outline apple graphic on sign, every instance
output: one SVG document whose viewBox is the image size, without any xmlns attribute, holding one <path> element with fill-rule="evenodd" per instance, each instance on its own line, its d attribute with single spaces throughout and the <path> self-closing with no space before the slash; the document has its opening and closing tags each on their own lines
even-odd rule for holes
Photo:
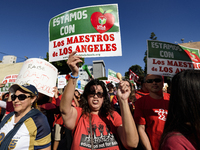
<svg viewBox="0 0 200 150">
<path fill-rule="evenodd" d="M 103 33 L 107 31 L 112 28 L 113 24 L 114 25 L 115 20 L 114 16 L 109 12 L 112 12 L 112 10 L 109 10 L 105 11 L 101 8 L 100 7 L 100 12 L 95 12 L 92 14 L 90 19 L 93 26 L 99 33 Z"/>
</svg>

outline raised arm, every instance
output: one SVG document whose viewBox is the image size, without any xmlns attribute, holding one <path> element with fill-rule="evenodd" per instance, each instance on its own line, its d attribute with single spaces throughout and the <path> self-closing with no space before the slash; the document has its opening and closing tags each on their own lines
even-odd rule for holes
<svg viewBox="0 0 200 150">
<path fill-rule="evenodd" d="M 75 78 L 70 77 L 70 78 L 67 85 L 66 86 L 61 99 L 60 105 L 60 109 L 63 119 L 63 121 L 66 127 L 72 130 L 73 129 L 74 129 L 77 116 L 77 112 L 75 108 L 71 106 L 71 105 L 73 98 L 76 85 L 77 79 Z M 76 56 L 76 50 L 69 55 L 69 57 L 67 63 L 72 72 L 72 74 L 74 77 L 78 76 L 79 68 L 78 63 L 83 61 L 79 58 L 81 58 L 81 56 Z"/>
<path fill-rule="evenodd" d="M 122 120 L 122 126 L 118 127 L 118 133 L 121 141 L 125 148 L 129 149 L 136 148 L 138 144 L 139 140 L 139 139 L 135 123 L 130 110 L 128 102 L 128 98 L 130 94 L 130 88 L 126 86 L 125 81 L 121 81 L 119 85 L 117 93 L 117 97 L 119 102 L 121 112 Z"/>
</svg>

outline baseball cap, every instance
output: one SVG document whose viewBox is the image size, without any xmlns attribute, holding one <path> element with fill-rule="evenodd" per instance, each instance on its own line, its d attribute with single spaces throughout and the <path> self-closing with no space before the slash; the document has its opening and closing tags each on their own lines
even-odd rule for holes
<svg viewBox="0 0 200 150">
<path fill-rule="evenodd" d="M 11 93 L 15 93 L 18 89 L 21 89 L 27 92 L 31 93 L 36 96 L 38 96 L 38 91 L 35 86 L 27 83 L 22 85 L 17 84 L 13 84 L 9 89 L 10 94 Z"/>
</svg>

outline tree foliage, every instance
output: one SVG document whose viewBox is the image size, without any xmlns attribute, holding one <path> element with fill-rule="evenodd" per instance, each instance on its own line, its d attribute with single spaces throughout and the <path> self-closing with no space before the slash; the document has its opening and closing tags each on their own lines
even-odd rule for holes
<svg viewBox="0 0 200 150">
<path fill-rule="evenodd" d="M 157 38 L 154 32 L 152 32 L 150 36 L 150 39 L 153 40 L 157 40 Z"/>
<path fill-rule="evenodd" d="M 132 65 L 128 70 L 126 73 L 125 71 L 125 78 L 128 79 L 129 79 L 129 73 L 129 69 L 133 71 L 133 72 L 139 76 L 144 76 L 144 71 L 141 66 L 140 66 L 136 64 L 137 65 Z"/>
<path fill-rule="evenodd" d="M 145 55 L 143 59 L 144 63 L 145 63 L 144 72 L 145 76 L 147 73 L 147 49 L 145 52 Z M 157 38 L 154 32 L 151 32 L 150 39 L 153 40 L 157 40 Z"/>
<path fill-rule="evenodd" d="M 58 70 L 59 74 L 69 74 L 71 71 L 68 65 L 67 64 L 67 60 L 60 60 L 62 61 L 50 62 L 50 63 L 55 66 Z M 47 51 L 46 58 L 43 58 L 47 61 L 49 61 L 49 54 Z M 79 68 L 80 67 L 84 64 L 84 58 L 82 58 L 82 60 L 83 62 L 79 64 Z"/>
</svg>

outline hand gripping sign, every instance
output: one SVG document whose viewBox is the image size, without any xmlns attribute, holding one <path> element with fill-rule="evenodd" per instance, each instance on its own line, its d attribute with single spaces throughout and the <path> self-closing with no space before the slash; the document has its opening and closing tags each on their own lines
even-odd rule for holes
<svg viewBox="0 0 200 150">
<path fill-rule="evenodd" d="M 58 71 L 57 68 L 48 62 L 42 59 L 34 58 L 32 58 L 25 61 L 15 82 L 16 84 L 20 84 L 21 85 L 27 83 L 34 85 L 40 93 L 44 94 L 48 96 L 53 97 L 54 93 L 52 92 L 54 87 L 56 86 L 57 75 Z"/>
</svg>

